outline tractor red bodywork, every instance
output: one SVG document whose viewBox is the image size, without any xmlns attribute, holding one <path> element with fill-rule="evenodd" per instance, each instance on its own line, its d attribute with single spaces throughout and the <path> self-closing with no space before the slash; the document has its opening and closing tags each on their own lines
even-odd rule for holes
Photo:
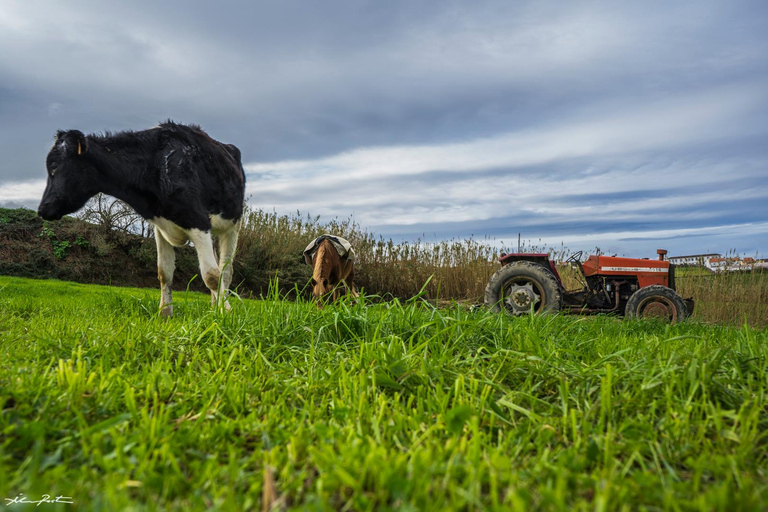
<svg viewBox="0 0 768 512">
<path fill-rule="evenodd" d="M 671 265 L 668 261 L 664 261 L 592 255 L 582 264 L 583 272 L 585 277 L 596 276 L 625 276 L 630 275 L 637 279 L 640 288 L 656 284 L 670 287 L 669 280 L 669 273 Z"/>
</svg>

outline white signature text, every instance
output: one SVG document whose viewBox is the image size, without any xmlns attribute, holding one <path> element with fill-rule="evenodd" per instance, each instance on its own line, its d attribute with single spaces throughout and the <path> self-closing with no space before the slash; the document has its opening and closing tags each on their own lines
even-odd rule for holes
<svg viewBox="0 0 768 512">
<path fill-rule="evenodd" d="M 40 500 L 30 500 L 21 493 L 14 498 L 5 498 L 7 507 L 13 504 L 35 504 L 37 507 L 44 503 L 62 503 L 73 504 L 72 497 L 62 496 L 51 497 L 49 494 L 43 494 Z"/>
</svg>

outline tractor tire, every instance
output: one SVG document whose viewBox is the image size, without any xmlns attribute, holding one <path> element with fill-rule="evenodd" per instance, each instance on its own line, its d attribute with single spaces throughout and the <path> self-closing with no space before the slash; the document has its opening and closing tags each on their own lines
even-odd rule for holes
<svg viewBox="0 0 768 512">
<path fill-rule="evenodd" d="M 514 316 L 529 314 L 532 310 L 534 314 L 558 312 L 562 305 L 562 297 L 559 285 L 552 272 L 541 265 L 526 261 L 519 261 L 501 267 L 490 279 L 485 289 L 485 304 L 495 312 L 504 311 Z"/>
<path fill-rule="evenodd" d="M 674 290 L 668 287 L 661 285 L 651 285 L 639 289 L 631 295 L 626 305 L 625 314 L 626 318 L 658 318 L 673 323 L 684 321 L 688 316 L 688 310 L 684 301 L 680 295 Z"/>
</svg>

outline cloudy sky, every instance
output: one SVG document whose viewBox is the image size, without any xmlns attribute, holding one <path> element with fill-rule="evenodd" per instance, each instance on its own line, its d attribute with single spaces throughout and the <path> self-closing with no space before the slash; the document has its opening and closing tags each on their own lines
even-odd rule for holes
<svg viewBox="0 0 768 512">
<path fill-rule="evenodd" d="M 352 217 L 370 231 L 398 241 L 475 237 L 514 247 L 519 233 L 529 243 L 652 257 L 659 246 L 677 255 L 729 251 L 768 258 L 768 3 L 761 0 L 604 2 L 494 1 L 285 1 L 276 2 L 142 1 L 121 2 L 1 0 L 0 17 L 0 206 L 37 206 L 44 187 L 45 157 L 57 129 L 77 128 L 87 133 L 149 128 L 166 119 L 199 124 L 216 139 L 236 144 L 242 151 L 251 206 L 281 213 L 303 212 L 327 219 Z"/>
</svg>

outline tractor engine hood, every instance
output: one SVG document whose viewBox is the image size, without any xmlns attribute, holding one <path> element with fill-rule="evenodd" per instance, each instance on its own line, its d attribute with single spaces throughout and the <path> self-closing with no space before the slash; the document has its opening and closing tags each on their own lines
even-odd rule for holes
<svg viewBox="0 0 768 512">
<path fill-rule="evenodd" d="M 594 276 L 636 278 L 641 287 L 657 284 L 669 286 L 669 275 L 670 263 L 665 261 L 592 255 L 582 264 L 585 277 Z"/>
</svg>

